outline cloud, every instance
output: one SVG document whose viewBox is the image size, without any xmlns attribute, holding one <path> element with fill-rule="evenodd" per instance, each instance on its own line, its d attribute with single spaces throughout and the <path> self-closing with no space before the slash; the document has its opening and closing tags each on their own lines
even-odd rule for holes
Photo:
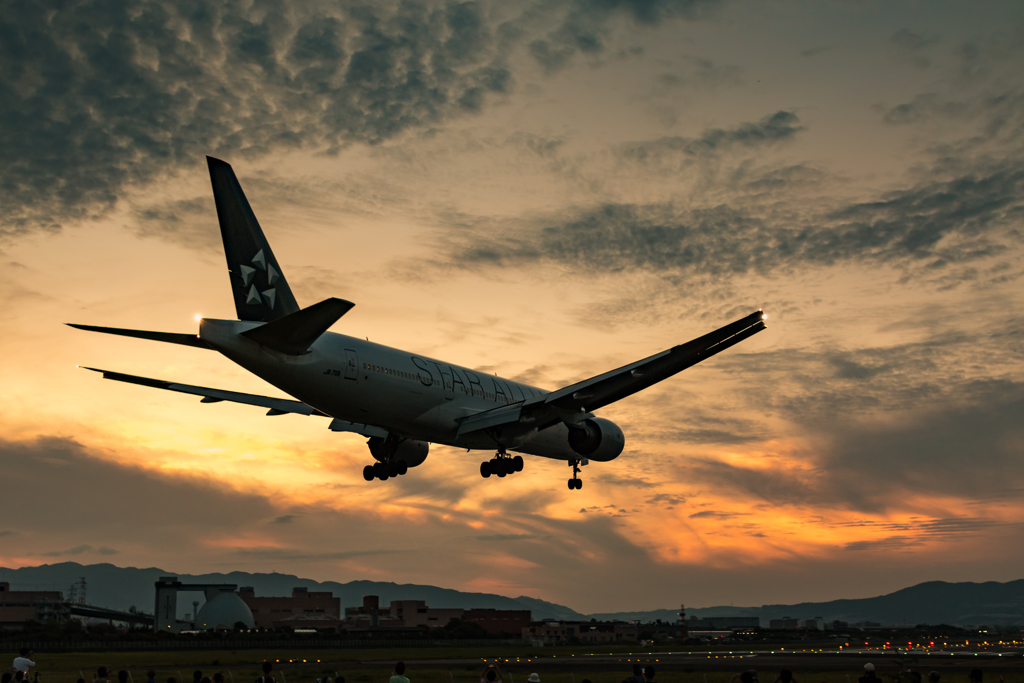
<svg viewBox="0 0 1024 683">
<path fill-rule="evenodd" d="M 205 154 L 254 157 L 289 149 L 337 150 L 351 142 L 378 143 L 414 129 L 480 110 L 489 97 L 510 91 L 512 79 L 482 3 L 453 3 L 432 7 L 416 2 L 399 3 L 389 10 L 379 5 L 286 7 L 275 3 L 166 3 L 155 0 L 103 3 L 80 0 L 65 4 L 41 0 L 8 6 L 0 20 L 0 75 L 0 136 L 6 160 L 0 172 L 0 236 L 58 229 L 62 221 L 86 218 L 108 210 L 128 186 L 145 184 L 181 168 L 195 168 Z M 173 227 L 180 211 L 154 217 Z"/>
<path fill-rule="evenodd" d="M 792 138 L 795 134 L 804 129 L 795 113 L 787 111 L 780 111 L 764 117 L 755 123 L 746 123 L 730 129 L 709 129 L 696 138 L 677 137 L 665 137 L 652 141 L 628 143 L 620 148 L 619 152 L 624 159 L 640 163 L 649 163 L 656 160 L 663 161 L 667 157 L 675 158 L 679 157 L 712 156 L 737 147 L 750 148 L 778 143 Z"/>
<path fill-rule="evenodd" d="M 286 514 L 274 518 L 271 523 L 274 524 L 291 524 L 299 516 L 294 514 Z"/>
<path fill-rule="evenodd" d="M 485 535 L 479 535 L 475 537 L 476 540 L 487 541 L 504 541 L 527 540 L 536 538 L 536 536 L 532 534 L 489 534 Z"/>
<path fill-rule="evenodd" d="M 530 55 L 548 74 L 557 71 L 568 65 L 577 53 L 596 57 L 605 52 L 612 24 L 615 19 L 625 18 L 640 26 L 654 26 L 671 19 L 695 21 L 713 14 L 720 0 L 569 0 L 571 1 L 539 4 L 534 12 L 543 17 L 544 23 L 556 26 L 543 37 L 531 41 L 528 46 Z"/>
<path fill-rule="evenodd" d="M 468 270 L 554 265 L 587 273 L 649 272 L 685 277 L 757 274 L 767 276 L 800 268 L 832 266 L 843 263 L 918 267 L 933 273 L 947 267 L 999 255 L 1017 241 L 1010 228 L 1018 223 L 1024 204 L 1024 164 L 1016 160 L 971 168 L 951 178 L 930 178 L 910 188 L 888 192 L 872 200 L 855 202 L 834 208 L 813 207 L 797 212 L 766 212 L 743 196 L 728 204 L 703 207 L 680 201 L 644 204 L 609 202 L 529 219 L 494 221 L 465 219 L 472 229 L 444 234 L 439 240 L 437 261 L 446 267 Z"/>
<path fill-rule="evenodd" d="M 97 548 L 87 544 L 83 544 L 63 551 L 54 551 L 43 553 L 44 556 L 51 557 L 55 557 L 72 555 L 90 554 L 111 555 L 118 554 L 118 550 L 104 546 Z"/>
<path fill-rule="evenodd" d="M 711 510 L 704 510 L 689 515 L 689 519 L 709 519 L 722 520 L 731 519 L 746 513 L 734 513 Z"/>
</svg>

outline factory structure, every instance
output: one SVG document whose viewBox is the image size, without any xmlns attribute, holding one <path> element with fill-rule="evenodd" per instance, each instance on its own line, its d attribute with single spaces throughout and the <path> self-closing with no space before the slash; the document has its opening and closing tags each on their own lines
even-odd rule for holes
<svg viewBox="0 0 1024 683">
<path fill-rule="evenodd" d="M 331 592 L 295 587 L 289 596 L 257 596 L 254 587 L 215 583 L 183 583 L 174 576 L 161 576 L 154 584 L 153 614 L 137 611 L 121 612 L 87 604 L 85 579 L 73 587 L 67 600 L 61 591 L 12 591 L 9 584 L 0 582 L 0 629 L 21 628 L 32 622 L 62 622 L 74 618 L 152 629 L 158 632 L 183 633 L 214 630 L 225 631 L 261 629 L 300 632 L 341 633 L 359 638 L 417 637 L 453 623 L 476 625 L 479 634 L 517 638 L 538 645 L 569 643 L 608 643 L 637 641 L 640 637 L 660 639 L 684 639 L 688 637 L 716 637 L 758 627 L 756 618 L 731 617 L 687 619 L 682 607 L 675 622 L 642 624 L 619 621 L 534 621 L 530 610 L 483 609 L 432 607 L 422 600 L 394 600 L 383 606 L 378 595 L 364 595 L 361 605 L 346 607 Z M 192 613 L 177 614 L 181 594 L 194 594 Z"/>
</svg>

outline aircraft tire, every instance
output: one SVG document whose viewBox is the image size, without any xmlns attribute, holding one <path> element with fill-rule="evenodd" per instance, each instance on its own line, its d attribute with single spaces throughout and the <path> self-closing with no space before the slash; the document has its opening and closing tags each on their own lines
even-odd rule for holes
<svg viewBox="0 0 1024 683">
<path fill-rule="evenodd" d="M 489 478 L 492 473 L 490 463 L 489 461 L 483 461 L 480 465 L 480 473 L 483 478 Z"/>
<path fill-rule="evenodd" d="M 505 477 L 507 475 L 507 471 L 504 465 L 504 463 L 499 460 L 496 463 L 496 468 L 493 463 L 491 468 L 496 470 L 495 472 L 498 477 L 501 478 Z"/>
<path fill-rule="evenodd" d="M 366 465 L 363 469 L 363 477 L 367 482 L 371 481 L 375 478 L 375 474 L 373 465 Z"/>
<path fill-rule="evenodd" d="M 389 477 L 390 476 L 386 468 L 378 475 L 378 479 L 381 481 L 386 481 Z"/>
<path fill-rule="evenodd" d="M 577 479 L 576 482 L 575 486 L 576 490 L 578 490 L 582 489 L 583 483 L 582 479 Z"/>
<path fill-rule="evenodd" d="M 390 477 L 396 477 L 400 475 L 399 466 L 397 462 L 392 461 L 387 464 L 387 472 Z"/>
<path fill-rule="evenodd" d="M 575 489 L 575 480 L 569 478 L 568 483 L 568 487 L 571 491 Z"/>
<path fill-rule="evenodd" d="M 524 460 L 522 456 L 518 455 L 512 458 L 512 462 L 515 472 L 519 472 L 523 471 L 524 467 Z"/>
<path fill-rule="evenodd" d="M 398 464 L 398 475 L 403 475 L 407 474 L 409 468 L 405 460 L 399 460 L 397 464 Z"/>
</svg>

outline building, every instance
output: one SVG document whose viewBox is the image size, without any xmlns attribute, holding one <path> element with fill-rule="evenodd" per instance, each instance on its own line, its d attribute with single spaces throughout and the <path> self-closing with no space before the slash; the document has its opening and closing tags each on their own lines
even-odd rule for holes
<svg viewBox="0 0 1024 683">
<path fill-rule="evenodd" d="M 578 625 L 579 632 L 578 637 L 582 643 L 605 643 L 625 641 L 638 641 L 640 628 L 637 624 L 621 623 L 598 622 L 589 624 L 583 623 Z"/>
<path fill-rule="evenodd" d="M 646 627 L 631 623 L 619 622 L 532 622 L 522 629 L 522 640 L 535 643 L 554 644 L 563 643 L 574 639 L 584 643 L 602 643 L 638 641 L 640 632 Z"/>
<path fill-rule="evenodd" d="M 522 630 L 523 640 L 537 643 L 552 644 L 565 642 L 571 639 L 579 637 L 579 623 L 575 624 L 559 622 L 533 622 Z"/>
<path fill-rule="evenodd" d="M 462 619 L 465 610 L 458 608 L 429 608 L 423 600 L 399 600 L 390 602 L 390 616 L 395 619 L 401 620 L 406 627 L 416 627 L 425 626 L 431 628 L 446 626 L 452 619 Z"/>
<path fill-rule="evenodd" d="M 290 597 L 256 597 L 253 587 L 242 587 L 237 593 L 251 611 L 257 628 L 293 628 L 338 629 L 342 621 L 340 598 L 335 598 L 330 591 L 317 592 L 301 587 L 294 587 Z"/>
<path fill-rule="evenodd" d="M 522 633 L 523 628 L 528 627 L 531 621 L 532 614 L 530 610 L 467 609 L 463 611 L 462 620 L 478 624 L 486 630 L 489 634 L 498 635 L 503 633 L 516 634 Z"/>
<path fill-rule="evenodd" d="M 793 618 L 785 617 L 781 619 L 772 619 L 769 623 L 769 628 L 773 630 L 797 630 L 799 627 L 799 620 Z"/>
<path fill-rule="evenodd" d="M 8 582 L 0 582 L 0 628 L 7 629 L 22 629 L 29 621 L 41 622 L 62 619 L 67 613 L 61 591 L 12 591 Z"/>
<path fill-rule="evenodd" d="M 345 623 L 349 629 L 398 628 L 435 628 L 444 627 L 453 620 L 461 620 L 478 624 L 491 634 L 511 633 L 518 634 L 530 623 L 532 613 L 528 610 L 473 609 L 451 608 L 431 608 L 423 600 L 395 600 L 386 608 L 381 608 L 379 596 L 364 596 L 362 607 L 345 607 Z"/>
</svg>

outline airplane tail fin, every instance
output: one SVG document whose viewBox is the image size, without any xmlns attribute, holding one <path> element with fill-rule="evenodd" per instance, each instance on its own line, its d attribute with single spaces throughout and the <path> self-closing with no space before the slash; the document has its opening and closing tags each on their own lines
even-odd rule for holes
<svg viewBox="0 0 1024 683">
<path fill-rule="evenodd" d="M 207 158 L 238 320 L 271 322 L 300 310 L 295 298 L 230 165 L 223 161 L 208 156 Z"/>
</svg>

